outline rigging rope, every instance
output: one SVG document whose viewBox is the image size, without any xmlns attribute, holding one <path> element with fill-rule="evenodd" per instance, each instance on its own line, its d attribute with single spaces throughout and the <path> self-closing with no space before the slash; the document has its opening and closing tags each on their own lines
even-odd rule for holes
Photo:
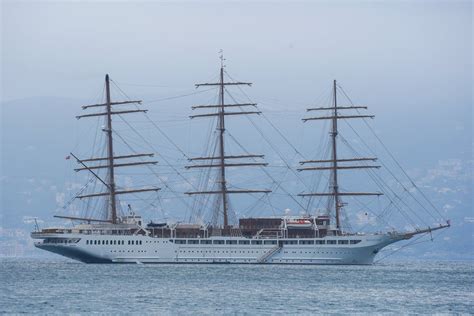
<svg viewBox="0 0 474 316">
<path fill-rule="evenodd" d="M 431 206 L 438 214 L 442 219 L 446 219 L 444 217 L 439 210 L 427 197 L 424 193 L 416 184 L 413 180 L 404 169 L 398 161 L 387 147 L 378 136 L 372 128 L 367 122 L 366 119 L 362 119 L 367 126 L 371 132 L 380 143 L 385 150 L 396 164 L 403 173 L 411 183 L 415 189 L 416 188 L 419 191 L 422 196 Z M 341 86 L 338 85 L 341 90 L 346 98 L 348 99 L 352 106 L 354 106 L 354 104 L 350 98 Z M 360 111 L 356 109 L 358 113 Z"/>
</svg>

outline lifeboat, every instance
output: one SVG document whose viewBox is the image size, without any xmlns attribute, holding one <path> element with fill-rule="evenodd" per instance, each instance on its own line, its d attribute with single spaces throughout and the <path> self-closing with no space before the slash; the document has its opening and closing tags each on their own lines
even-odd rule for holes
<svg viewBox="0 0 474 316">
<path fill-rule="evenodd" d="M 310 220 L 306 219 L 290 219 L 292 220 L 287 220 L 286 225 L 289 228 L 310 228 L 314 225 L 313 224 Z"/>
</svg>

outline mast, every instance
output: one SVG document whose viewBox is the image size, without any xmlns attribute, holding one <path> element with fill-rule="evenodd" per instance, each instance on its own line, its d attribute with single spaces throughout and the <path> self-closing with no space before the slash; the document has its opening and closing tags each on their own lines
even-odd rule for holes
<svg viewBox="0 0 474 316">
<path fill-rule="evenodd" d="M 332 172 L 333 178 L 333 185 L 334 201 L 336 221 L 336 226 L 339 230 L 340 226 L 340 209 L 338 183 L 338 176 L 337 171 L 338 167 L 337 156 L 337 133 L 338 135 L 337 126 L 338 113 L 337 110 L 337 95 L 336 80 L 334 80 L 333 85 L 334 103 L 333 101 L 334 106 L 332 124 L 332 131 L 331 135 L 332 139 L 332 150 L 333 168 Z"/>
<path fill-rule="evenodd" d="M 133 113 L 142 112 L 146 113 L 148 110 L 133 109 L 117 111 L 111 107 L 115 105 L 141 104 L 142 100 L 111 102 L 110 83 L 110 77 L 106 73 L 105 80 L 106 103 L 88 105 L 82 106 L 83 110 L 94 108 L 105 108 L 105 112 L 87 114 L 76 116 L 77 119 L 88 117 L 105 116 L 106 122 L 106 127 L 103 131 L 107 134 L 106 147 L 107 145 L 107 153 L 106 157 L 95 157 L 84 159 L 79 159 L 72 152 L 71 154 L 82 167 L 74 170 L 77 171 L 87 170 L 95 177 L 107 188 L 106 192 L 102 192 L 82 195 L 77 195 L 75 198 L 81 199 L 108 196 L 107 220 L 92 219 L 88 218 L 83 220 L 90 221 L 101 221 L 110 222 L 114 224 L 118 224 L 117 205 L 117 195 L 122 194 L 136 193 L 154 191 L 158 191 L 161 189 L 156 187 L 150 188 L 142 188 L 122 190 L 116 191 L 115 174 L 115 168 L 142 165 L 157 164 L 157 161 L 150 161 L 115 163 L 115 160 L 142 157 L 153 157 L 154 153 L 140 153 L 114 156 L 113 128 L 112 127 L 112 116 Z M 92 169 L 103 169 L 106 168 L 108 172 L 106 181 L 104 180 Z M 100 164 L 91 166 L 85 163 L 97 162 Z M 106 160 L 107 164 L 101 164 L 99 163 Z M 66 216 L 65 218 L 75 218 Z"/>
<path fill-rule="evenodd" d="M 219 86 L 219 104 L 215 105 L 204 105 L 192 106 L 192 110 L 201 109 L 217 108 L 217 113 L 199 114 L 190 116 L 191 119 L 201 117 L 213 117 L 218 116 L 218 124 L 217 129 L 219 133 L 218 140 L 219 151 L 218 156 L 210 157 L 200 157 L 190 158 L 189 161 L 197 161 L 208 160 L 210 163 L 186 166 L 187 169 L 194 168 L 219 168 L 220 173 L 219 184 L 219 190 L 211 191 L 199 191 L 185 192 L 189 195 L 204 194 L 219 194 L 222 200 L 223 222 L 223 227 L 226 228 L 230 227 L 229 220 L 229 205 L 228 194 L 251 193 L 268 193 L 272 191 L 268 190 L 253 190 L 249 189 L 229 190 L 226 178 L 226 168 L 231 167 L 254 166 L 266 166 L 268 163 L 252 162 L 242 162 L 228 163 L 227 160 L 242 159 L 248 158 L 255 159 L 262 158 L 265 156 L 254 154 L 225 155 L 225 116 L 260 114 L 260 111 L 237 111 L 227 112 L 226 108 L 256 107 L 256 103 L 225 104 L 225 87 L 235 85 L 244 85 L 251 86 L 251 83 L 243 82 L 224 82 L 224 58 L 222 54 L 220 56 L 221 65 L 220 70 L 219 82 L 215 83 L 210 83 L 196 84 L 196 87 L 207 86 Z"/>
<path fill-rule="evenodd" d="M 332 106 L 326 107 L 308 108 L 307 111 L 331 111 L 331 115 L 315 117 L 303 118 L 303 122 L 318 120 L 332 120 L 330 136 L 332 144 L 331 153 L 331 159 L 319 160 L 308 160 L 299 162 L 301 165 L 308 164 L 331 164 L 325 166 L 307 167 L 296 169 L 299 171 L 309 171 L 307 170 L 320 171 L 329 170 L 331 173 L 331 192 L 318 192 L 302 193 L 298 195 L 310 197 L 319 196 L 321 197 L 326 196 L 334 198 L 334 206 L 337 232 L 341 232 L 341 212 L 342 204 L 340 196 L 378 196 L 383 194 L 379 192 L 340 192 L 338 174 L 338 170 L 360 169 L 379 168 L 381 166 L 373 165 L 344 165 L 348 162 L 357 162 L 376 161 L 378 158 L 366 157 L 368 158 L 355 157 L 339 159 L 337 153 L 338 120 L 342 119 L 365 118 L 373 118 L 373 115 L 339 115 L 338 110 L 350 110 L 367 109 L 367 106 L 338 106 L 337 101 L 337 83 L 335 79 L 333 82 L 333 102 Z"/>
<path fill-rule="evenodd" d="M 228 227 L 228 209 L 227 192 L 225 174 L 225 154 L 224 147 L 225 117 L 224 113 L 225 109 L 224 104 L 224 74 L 223 55 L 220 56 L 221 61 L 220 76 L 220 105 L 219 114 L 219 146 L 220 152 L 221 190 L 222 194 L 223 214 L 223 218 L 224 228 Z"/>
<path fill-rule="evenodd" d="M 116 202 L 115 189 L 114 166 L 113 142 L 112 127 L 112 117 L 110 89 L 109 75 L 107 73 L 105 78 L 106 86 L 106 100 L 107 122 L 107 131 L 106 129 L 107 137 L 108 167 L 108 177 L 109 199 L 109 204 L 112 223 L 117 223 L 117 217 Z"/>
</svg>

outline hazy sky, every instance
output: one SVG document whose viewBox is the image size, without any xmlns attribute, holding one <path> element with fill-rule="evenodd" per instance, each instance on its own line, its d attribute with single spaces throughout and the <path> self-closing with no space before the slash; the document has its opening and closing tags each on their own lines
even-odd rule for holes
<svg viewBox="0 0 474 316">
<path fill-rule="evenodd" d="M 129 93 L 152 98 L 173 95 L 176 91 L 191 90 L 194 83 L 212 77 L 218 68 L 217 52 L 224 48 L 229 71 L 233 76 L 254 82 L 253 98 L 276 100 L 289 107 L 311 103 L 334 78 L 349 89 L 354 99 L 381 110 L 401 122 L 416 122 L 416 131 L 434 133 L 447 129 L 464 129 L 464 135 L 472 124 L 472 9 L 471 1 L 367 1 L 291 2 L 279 1 L 243 2 L 201 1 L 197 2 L 57 1 L 2 1 L 2 100 L 10 100 L 41 96 L 88 98 L 95 94 L 107 71 L 118 82 L 157 85 L 156 89 L 140 90 L 127 86 Z"/>
<path fill-rule="evenodd" d="M 440 99 L 455 92 L 465 99 L 469 99 L 472 64 L 472 10 L 470 1 L 367 1 L 304 1 L 300 2 L 270 1 L 251 2 L 247 1 L 174 1 L 170 2 L 148 1 L 2 1 L 2 63 L 3 99 L 8 100 L 33 96 L 50 96 L 83 97 L 106 72 L 110 72 L 118 81 L 159 84 L 172 87 L 186 88 L 197 79 L 213 71 L 217 67 L 216 57 L 219 49 L 224 49 L 230 69 L 238 76 L 250 77 L 259 86 L 259 92 L 304 102 L 311 98 L 312 92 L 330 79 L 337 78 L 358 92 L 358 96 L 366 96 L 369 90 L 378 94 L 396 90 L 400 96 L 411 95 L 403 104 L 397 100 L 398 106 L 410 108 L 409 100 L 427 95 L 443 104 L 446 100 Z M 436 107 L 435 103 L 424 106 Z"/>
<path fill-rule="evenodd" d="M 305 107 L 310 106 L 337 79 L 356 103 L 368 106 L 377 119 L 374 127 L 397 156 L 420 182 L 440 181 L 436 186 L 455 190 L 472 186 L 472 86 L 472 2 L 468 1 L 172 1 L 3 1 L 1 11 L 2 186 L 2 219 L 12 225 L 21 221 L 21 216 L 34 214 L 39 207 L 52 213 L 57 204 L 54 195 L 45 195 L 30 182 L 50 177 L 48 186 L 65 187 L 63 153 L 70 150 L 76 140 L 69 127 L 76 126 L 73 116 L 78 114 L 80 105 L 96 99 L 103 85 L 103 77 L 106 72 L 131 96 L 150 101 L 195 91 L 193 84 L 215 78 L 219 67 L 218 50 L 224 50 L 228 72 L 236 79 L 255 83 L 249 92 L 253 100 L 260 103 L 291 141 L 304 146 L 298 136 Z M 180 127 L 166 122 L 171 117 L 188 117 L 190 104 L 207 101 L 196 98 L 152 104 L 148 106 L 170 135 L 176 135 L 177 143 L 187 139 Z M 441 207 L 462 201 L 454 216 L 464 225 L 463 234 L 472 240 L 472 192 L 468 187 L 467 192 L 435 196 Z M 19 202 L 25 194 L 35 203 Z M 16 208 L 22 208 L 17 219 L 13 220 Z M 188 149 L 193 145 L 179 143 Z"/>
</svg>

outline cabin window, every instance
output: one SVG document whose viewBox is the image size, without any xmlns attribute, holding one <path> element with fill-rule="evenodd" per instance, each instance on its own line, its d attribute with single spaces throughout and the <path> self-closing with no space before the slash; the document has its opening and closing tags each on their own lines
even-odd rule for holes
<svg viewBox="0 0 474 316">
<path fill-rule="evenodd" d="M 250 241 L 248 240 L 241 240 L 240 239 L 239 244 L 243 244 L 246 245 L 250 244 Z"/>
<path fill-rule="evenodd" d="M 312 240 L 301 240 L 300 239 L 299 244 L 306 245 L 314 244 L 314 241 Z"/>
<path fill-rule="evenodd" d="M 327 244 L 335 244 L 338 242 L 335 240 L 327 240 Z"/>
<path fill-rule="evenodd" d="M 89 243 L 89 240 L 86 240 L 86 245 L 90 244 Z"/>
<path fill-rule="evenodd" d="M 361 240 L 350 240 L 350 244 L 357 244 L 361 242 Z"/>
<path fill-rule="evenodd" d="M 200 243 L 203 244 L 212 244 L 212 240 L 201 240 Z"/>
<path fill-rule="evenodd" d="M 186 244 L 186 240 L 184 240 L 176 239 L 175 242 L 177 244 Z"/>
<path fill-rule="evenodd" d="M 257 245 L 261 245 L 262 244 L 262 240 L 252 240 L 252 242 L 250 243 Z"/>
<path fill-rule="evenodd" d="M 347 240 L 340 240 L 339 239 L 338 244 L 347 244 L 350 242 Z"/>
<path fill-rule="evenodd" d="M 275 240 L 266 240 L 265 239 L 264 244 L 275 244 L 278 242 Z"/>
<path fill-rule="evenodd" d="M 324 245 L 325 244 L 325 240 L 315 240 L 315 244 Z"/>
<path fill-rule="evenodd" d="M 105 245 L 105 240 L 102 240 L 102 245 Z"/>
<path fill-rule="evenodd" d="M 227 240 L 226 243 L 227 244 L 233 245 L 237 244 L 237 240 Z"/>
<path fill-rule="evenodd" d="M 129 241 L 128 239 L 128 245 L 132 244 L 131 243 L 130 239 Z"/>
<path fill-rule="evenodd" d="M 192 240 L 188 240 L 188 244 L 199 244 L 199 240 L 191 239 Z"/>
<path fill-rule="evenodd" d="M 296 240 L 285 240 L 284 239 L 283 244 L 296 244 L 299 242 Z"/>
<path fill-rule="evenodd" d="M 224 240 L 215 240 L 214 239 L 213 244 L 224 244 Z"/>
</svg>

